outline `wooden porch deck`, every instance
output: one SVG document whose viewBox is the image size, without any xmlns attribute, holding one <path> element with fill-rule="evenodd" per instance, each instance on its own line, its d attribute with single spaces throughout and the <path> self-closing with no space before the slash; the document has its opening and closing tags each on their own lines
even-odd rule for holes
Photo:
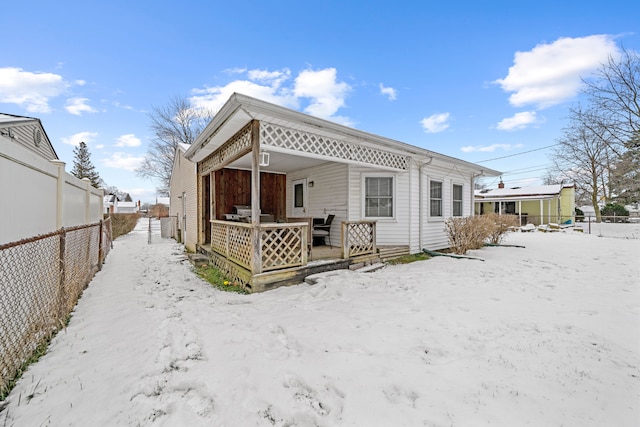
<svg viewBox="0 0 640 427">
<path fill-rule="evenodd" d="M 390 259 L 404 255 L 409 254 L 409 246 L 379 246 L 376 254 L 358 256 L 346 259 L 342 259 L 342 251 L 340 247 L 333 246 L 313 246 L 307 265 L 276 270 L 253 275 L 246 269 L 228 260 L 211 249 L 211 245 L 197 245 L 197 252 L 207 256 L 211 263 L 223 271 L 231 281 L 237 281 L 252 292 L 261 292 L 283 286 L 295 285 L 303 282 L 306 277 L 313 274 L 342 269 L 357 269 L 369 265 L 388 261 Z"/>
</svg>

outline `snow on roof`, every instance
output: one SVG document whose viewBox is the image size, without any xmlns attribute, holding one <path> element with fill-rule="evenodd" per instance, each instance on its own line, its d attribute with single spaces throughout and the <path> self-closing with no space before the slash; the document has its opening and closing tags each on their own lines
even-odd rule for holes
<svg viewBox="0 0 640 427">
<path fill-rule="evenodd" d="M 523 197 L 534 198 L 537 196 L 547 196 L 558 195 L 562 188 L 573 187 L 573 184 L 555 184 L 553 185 L 543 185 L 526 187 L 506 188 L 502 188 L 483 190 L 475 190 L 474 194 L 476 198 L 486 198 L 509 197 Z"/>
</svg>

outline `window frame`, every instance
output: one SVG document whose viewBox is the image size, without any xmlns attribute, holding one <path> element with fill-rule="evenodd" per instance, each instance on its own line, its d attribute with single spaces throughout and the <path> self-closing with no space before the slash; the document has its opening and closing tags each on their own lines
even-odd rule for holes
<svg viewBox="0 0 640 427">
<path fill-rule="evenodd" d="M 362 176 L 361 186 L 362 184 L 362 195 L 361 199 L 362 205 L 361 213 L 363 218 L 367 219 L 384 220 L 396 220 L 397 204 L 397 193 L 396 184 L 397 180 L 395 174 L 375 173 L 364 173 Z M 391 214 L 390 216 L 367 216 L 367 179 L 371 178 L 380 179 L 391 179 Z"/>
<path fill-rule="evenodd" d="M 430 220 L 444 221 L 444 180 L 441 180 L 433 178 L 428 178 L 428 216 Z M 440 184 L 440 198 L 435 200 L 432 196 L 432 183 L 436 183 Z M 432 201 L 439 200 L 440 210 L 440 215 L 433 215 L 432 208 Z"/>
<path fill-rule="evenodd" d="M 464 217 L 464 184 L 460 183 L 452 182 L 451 198 L 452 202 L 452 206 L 451 217 Z M 455 199 L 455 188 L 460 186 L 460 200 Z M 457 202 L 459 202 L 460 208 L 460 214 L 456 216 L 456 211 L 455 207 Z"/>
</svg>

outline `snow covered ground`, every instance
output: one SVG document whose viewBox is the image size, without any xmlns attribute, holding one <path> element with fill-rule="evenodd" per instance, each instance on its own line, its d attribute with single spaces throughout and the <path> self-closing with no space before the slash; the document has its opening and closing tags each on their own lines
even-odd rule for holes
<svg viewBox="0 0 640 427">
<path fill-rule="evenodd" d="M 526 248 L 492 247 L 470 253 L 486 262 L 441 257 L 369 273 L 341 271 L 324 276 L 315 286 L 305 284 L 247 296 L 216 291 L 196 277 L 177 243 L 163 239 L 148 246 L 144 223 L 137 230 L 116 240 L 106 263 L 82 296 L 67 329 L 56 336 L 47 354 L 27 371 L 9 397 L 0 417 L 0 426 L 342 426 L 638 426 L 640 422 L 640 258 L 640 224 L 630 224 L 616 239 L 578 233 L 512 233 L 505 243 L 522 245 Z"/>
</svg>

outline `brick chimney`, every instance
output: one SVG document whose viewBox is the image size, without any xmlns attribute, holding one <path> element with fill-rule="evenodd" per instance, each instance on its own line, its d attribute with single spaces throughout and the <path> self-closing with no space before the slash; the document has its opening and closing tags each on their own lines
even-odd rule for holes
<svg viewBox="0 0 640 427">
<path fill-rule="evenodd" d="M 502 180 L 503 179 L 501 179 L 498 185 L 499 190 L 500 189 L 504 189 L 504 184 Z"/>
</svg>

